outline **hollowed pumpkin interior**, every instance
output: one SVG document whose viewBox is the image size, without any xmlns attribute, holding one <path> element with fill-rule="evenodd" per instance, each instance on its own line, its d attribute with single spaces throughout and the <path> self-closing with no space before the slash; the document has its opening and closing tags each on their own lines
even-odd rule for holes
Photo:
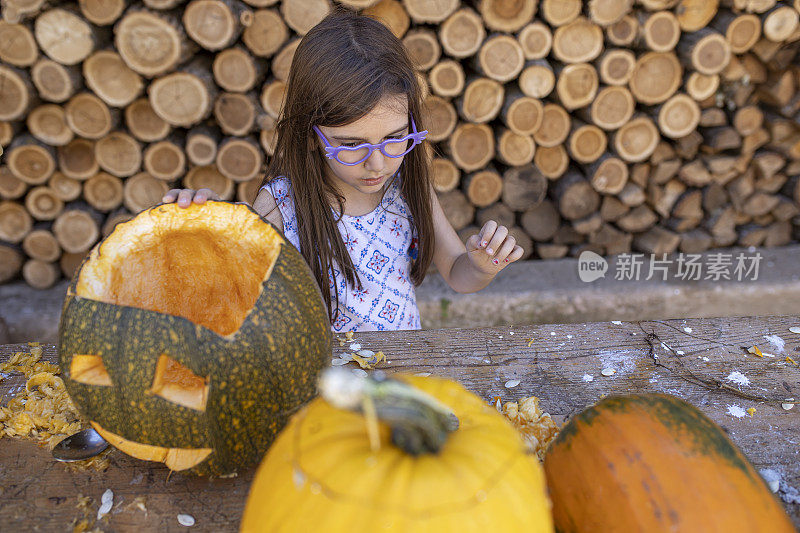
<svg viewBox="0 0 800 533">
<path fill-rule="evenodd" d="M 279 254 L 283 237 L 246 206 L 223 202 L 209 202 L 183 209 L 174 204 L 163 205 L 140 214 L 131 221 L 120 224 L 99 247 L 95 248 L 81 270 L 76 290 L 78 296 L 119 305 L 131 306 L 184 317 L 225 337 L 237 331 L 259 296 L 262 282 L 268 278 Z"/>
</svg>

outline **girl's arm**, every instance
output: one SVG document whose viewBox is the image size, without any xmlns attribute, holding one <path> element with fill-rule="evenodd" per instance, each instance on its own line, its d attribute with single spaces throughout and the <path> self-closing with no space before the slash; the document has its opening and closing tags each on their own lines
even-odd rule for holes
<svg viewBox="0 0 800 533">
<path fill-rule="evenodd" d="M 281 213 L 277 206 L 275 199 L 268 189 L 265 188 L 260 190 L 253 204 L 253 208 L 257 213 L 275 226 L 282 235 L 283 233 L 283 221 Z"/>
<path fill-rule="evenodd" d="M 513 237 L 509 235 L 506 227 L 500 226 L 494 221 L 488 221 L 481 229 L 479 233 L 470 237 L 465 246 L 461 241 L 446 217 L 434 191 L 432 189 L 432 214 L 435 237 L 435 247 L 433 260 L 438 270 L 451 288 L 457 292 L 464 293 L 476 292 L 487 286 L 499 271 L 521 257 L 523 252 Z"/>
</svg>

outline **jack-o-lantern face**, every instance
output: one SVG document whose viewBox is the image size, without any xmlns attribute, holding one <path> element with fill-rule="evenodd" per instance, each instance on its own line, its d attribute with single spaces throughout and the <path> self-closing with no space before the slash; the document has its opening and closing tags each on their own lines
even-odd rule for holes
<svg viewBox="0 0 800 533">
<path fill-rule="evenodd" d="M 157 206 L 120 225 L 91 252 L 68 288 L 60 325 L 59 355 L 66 386 L 76 406 L 111 444 L 134 457 L 164 462 L 170 469 L 217 475 L 235 472 L 257 462 L 293 412 L 314 396 L 317 373 L 329 363 L 331 350 L 330 324 L 319 289 L 302 257 L 275 229 L 244 204 L 209 202 L 183 210 L 172 204 Z"/>
</svg>

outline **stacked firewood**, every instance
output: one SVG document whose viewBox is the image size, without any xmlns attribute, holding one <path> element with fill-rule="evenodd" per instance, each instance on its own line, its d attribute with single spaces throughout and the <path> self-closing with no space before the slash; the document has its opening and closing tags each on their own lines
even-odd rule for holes
<svg viewBox="0 0 800 533">
<path fill-rule="evenodd" d="M 427 121 L 436 189 L 449 219 L 464 237 L 491 218 L 509 227 L 530 257 L 556 258 L 591 250 L 607 255 L 636 250 L 649 253 L 696 252 L 718 247 L 785 245 L 800 237 L 800 64 L 800 0 L 438 0 L 337 0 L 342 4 L 380 19 L 403 40 L 427 89 Z M 0 221 L 0 284 L 21 275 L 33 287 L 47 287 L 73 272 L 88 250 L 118 223 L 155 204 L 170 187 L 213 188 L 222 198 L 252 201 L 274 147 L 275 125 L 283 100 L 290 63 L 300 38 L 332 8 L 330 0 L 140 0 L 80 0 L 76 3 L 48 3 L 43 0 L 3 0 L 0 27 Z"/>
</svg>

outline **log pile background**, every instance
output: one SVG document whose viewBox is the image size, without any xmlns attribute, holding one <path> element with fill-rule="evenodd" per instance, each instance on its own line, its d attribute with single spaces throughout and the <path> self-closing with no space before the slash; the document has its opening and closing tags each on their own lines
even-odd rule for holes
<svg viewBox="0 0 800 533">
<path fill-rule="evenodd" d="M 436 189 L 449 219 L 464 238 L 490 218 L 510 227 L 529 258 L 557 258 L 592 250 L 605 256 L 634 250 L 647 253 L 696 252 L 733 246 L 782 246 L 800 239 L 800 1 L 744 0 L 338 0 L 342 4 L 380 18 L 406 45 L 428 90 L 427 121 Z M 0 27 L 0 271 L 0 284 L 21 276 L 32 286 L 44 288 L 72 274 L 87 251 L 116 224 L 155 203 L 171 187 L 212 188 L 224 198 L 252 202 L 269 157 L 292 55 L 299 40 L 333 5 L 327 0 L 80 0 L 76 3 L 38 0 L 3 0 Z"/>
</svg>

